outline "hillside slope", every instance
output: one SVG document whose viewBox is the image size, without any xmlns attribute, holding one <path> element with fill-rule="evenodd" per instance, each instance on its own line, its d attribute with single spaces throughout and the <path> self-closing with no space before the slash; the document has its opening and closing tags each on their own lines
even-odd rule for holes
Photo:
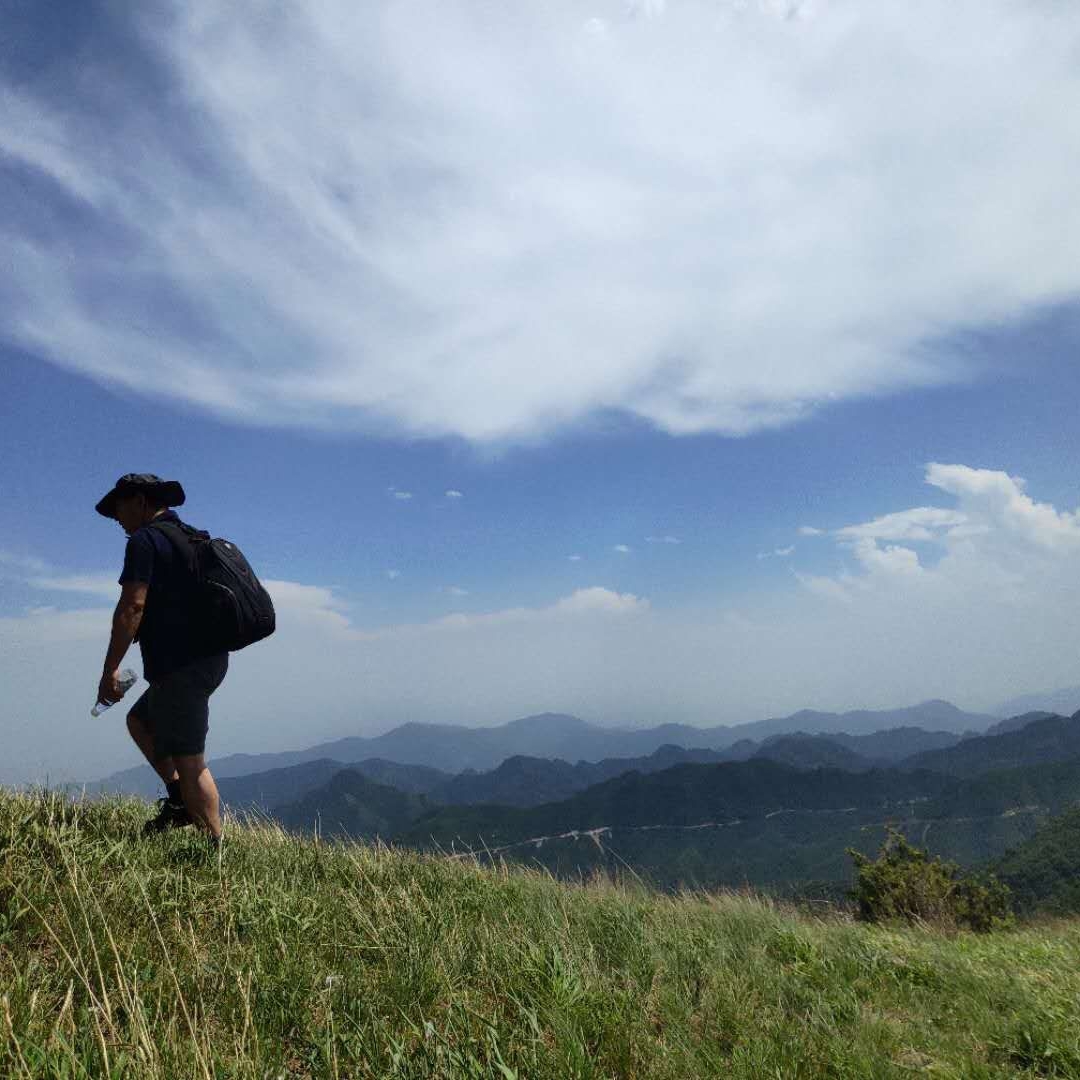
<svg viewBox="0 0 1080 1080">
<path fill-rule="evenodd" d="M 14 1078 L 106 1076 L 142 1080 L 230 1077 L 503 1078 L 689 1078 L 978 1076 L 984 1079 L 1080 1075 L 1080 924 L 1064 922 L 978 938 L 854 925 L 838 913 L 817 920 L 739 895 L 659 897 L 632 885 L 562 885 L 542 875 L 357 845 L 313 844 L 268 828 L 230 829 L 220 858 L 211 858 L 189 830 L 142 842 L 137 833 L 150 808 L 132 801 L 71 804 L 59 798 L 0 795 L 0 985 L 3 989 L 0 1075 Z"/>
</svg>

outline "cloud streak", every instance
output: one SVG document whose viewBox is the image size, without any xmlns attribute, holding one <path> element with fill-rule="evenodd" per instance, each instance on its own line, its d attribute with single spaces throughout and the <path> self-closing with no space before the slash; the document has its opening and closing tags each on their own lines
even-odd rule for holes
<svg viewBox="0 0 1080 1080">
<path fill-rule="evenodd" d="M 490 441 L 533 438 L 607 409 L 631 414 L 667 431 L 742 433 L 796 421 L 833 402 L 970 377 L 969 363 L 943 345 L 952 331 L 1021 315 L 1080 291 L 1080 217 L 1073 182 L 1080 169 L 1080 15 L 1074 5 L 1017 1 L 745 3 L 487 5 L 336 3 L 268 11 L 252 2 L 184 7 L 138 21 L 139 63 L 111 65 L 104 50 L 78 72 L 79 84 L 2 83 L 0 235 L 19 274 L 0 279 L 5 334 L 20 346 L 101 381 L 190 403 L 236 420 Z M 151 86 L 135 73 L 160 72 Z"/>
</svg>

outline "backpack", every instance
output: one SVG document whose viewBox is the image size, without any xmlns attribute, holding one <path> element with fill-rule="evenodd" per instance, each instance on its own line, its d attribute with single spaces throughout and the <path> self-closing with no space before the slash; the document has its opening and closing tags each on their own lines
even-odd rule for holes
<svg viewBox="0 0 1080 1080">
<path fill-rule="evenodd" d="M 189 568 L 196 582 L 192 607 L 196 630 L 211 651 L 237 651 L 272 634 L 277 624 L 272 600 L 238 547 L 226 539 L 212 538 L 209 533 L 182 524 L 155 521 L 148 524 L 163 533 Z"/>
</svg>

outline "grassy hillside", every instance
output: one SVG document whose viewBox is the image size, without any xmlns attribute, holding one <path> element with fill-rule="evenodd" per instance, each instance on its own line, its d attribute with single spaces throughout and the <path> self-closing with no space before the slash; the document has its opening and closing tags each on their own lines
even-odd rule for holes
<svg viewBox="0 0 1080 1080">
<path fill-rule="evenodd" d="M 7 1077 L 515 1077 L 853 1077 L 1080 1077 L 1080 924 L 1061 921 L 983 937 L 856 925 L 835 911 L 815 919 L 739 895 L 667 897 L 603 882 L 573 886 L 518 869 L 485 870 L 468 862 L 361 846 L 315 844 L 267 827 L 231 828 L 221 858 L 211 857 L 190 831 L 143 842 L 137 836 L 148 807 L 132 801 L 70 804 L 58 797 L 0 795 L 0 1075 Z"/>
</svg>

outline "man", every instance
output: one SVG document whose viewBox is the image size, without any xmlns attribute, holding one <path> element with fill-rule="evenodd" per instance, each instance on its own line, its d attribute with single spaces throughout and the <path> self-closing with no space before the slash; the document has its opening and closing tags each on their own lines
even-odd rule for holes
<svg viewBox="0 0 1080 1080">
<path fill-rule="evenodd" d="M 99 514 L 117 520 L 129 538 L 119 583 L 123 589 L 113 617 L 111 635 L 98 692 L 98 700 L 115 703 L 124 693 L 118 682 L 120 662 L 137 636 L 142 654 L 144 675 L 150 685 L 127 714 L 128 733 L 166 785 L 167 796 L 159 802 L 159 813 L 144 826 L 144 836 L 194 823 L 206 832 L 214 848 L 220 845 L 221 829 L 218 790 L 203 757 L 209 717 L 208 699 L 227 674 L 228 652 L 208 651 L 199 634 L 192 608 L 192 569 L 162 530 L 151 526 L 152 521 L 184 525 L 169 507 L 183 505 L 186 496 L 179 482 L 163 480 L 152 474 L 125 474 L 95 507 Z"/>
</svg>

